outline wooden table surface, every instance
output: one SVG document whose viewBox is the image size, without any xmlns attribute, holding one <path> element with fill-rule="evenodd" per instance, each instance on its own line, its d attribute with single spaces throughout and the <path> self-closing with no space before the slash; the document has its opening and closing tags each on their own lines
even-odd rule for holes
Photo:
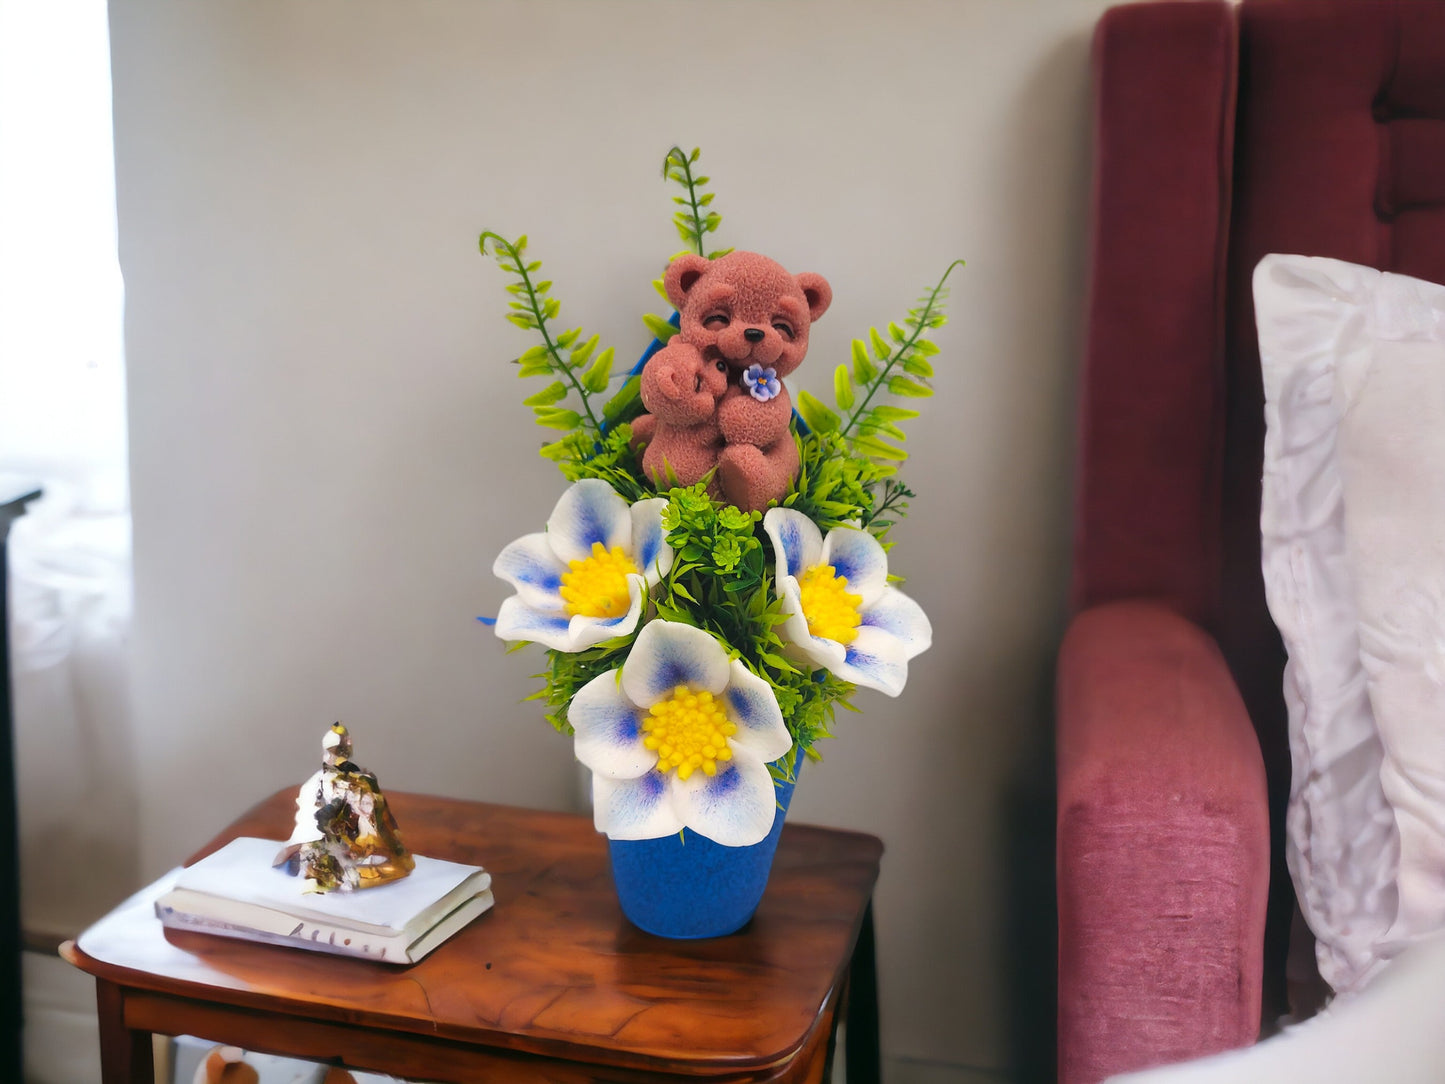
<svg viewBox="0 0 1445 1084">
<path fill-rule="evenodd" d="M 425 1079 L 474 1080 L 481 1051 L 512 1068 L 483 1079 L 639 1080 L 681 1076 L 770 1081 L 802 1054 L 817 1061 L 820 1031 L 829 1032 L 876 878 L 883 845 L 871 836 L 789 823 L 783 831 L 768 889 L 752 922 L 735 936 L 701 941 L 671 941 L 640 932 L 623 918 L 611 882 L 605 841 L 584 817 L 398 793 L 388 794 L 404 838 L 415 853 L 483 866 L 492 874 L 495 906 L 418 964 L 403 967 L 165 929 L 153 915 L 154 893 L 142 892 L 85 932 L 66 958 L 98 978 L 108 1084 L 144 1071 L 150 1032 L 198 1034 L 254 1049 L 324 1058 Z M 189 860 L 194 861 L 238 835 L 284 839 L 292 823 L 295 789 L 289 787 L 256 806 Z M 534 1074 L 542 1060 L 593 1068 L 579 1075 Z"/>
</svg>

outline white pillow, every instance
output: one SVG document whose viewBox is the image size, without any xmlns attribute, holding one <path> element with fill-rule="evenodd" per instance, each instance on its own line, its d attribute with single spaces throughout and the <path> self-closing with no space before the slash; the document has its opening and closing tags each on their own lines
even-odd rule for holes
<svg viewBox="0 0 1445 1084">
<path fill-rule="evenodd" d="M 1362 628 L 1376 628 L 1381 615 L 1373 602 L 1364 614 L 1356 586 L 1374 575 L 1368 551 L 1379 543 L 1351 537 L 1352 508 L 1372 447 L 1389 445 L 1395 422 L 1342 425 L 1373 367 L 1396 365 L 1400 342 L 1410 340 L 1435 351 L 1445 375 L 1445 335 L 1435 322 L 1433 346 L 1426 346 L 1431 298 L 1445 305 L 1445 288 L 1333 260 L 1269 255 L 1256 267 L 1254 286 L 1265 395 L 1266 430 L 1261 524 L 1264 579 L 1269 606 L 1290 654 L 1284 677 L 1294 775 L 1287 818 L 1287 857 L 1304 916 L 1316 935 L 1320 973 L 1338 993 L 1355 991 L 1399 948 L 1400 889 L 1414 881 L 1402 871 L 1434 860 L 1415 832 L 1403 857 L 1393 798 L 1399 799 L 1399 751 L 1381 738 L 1420 727 L 1417 720 L 1376 721 L 1382 706 L 1374 695 L 1379 675 L 1367 674 L 1361 648 Z M 1354 480 L 1347 486 L 1342 464 L 1347 441 Z M 1445 771 L 1445 756 L 1434 760 Z"/>
<path fill-rule="evenodd" d="M 1398 912 L 1387 936 L 1387 955 L 1445 928 L 1445 287 L 1385 274 L 1375 284 L 1366 318 L 1373 331 L 1372 349 L 1343 353 L 1336 373 L 1336 398 L 1340 405 L 1338 452 L 1344 487 L 1346 544 L 1354 579 L 1362 658 L 1384 754 L 1380 781 L 1392 809 L 1399 840 Z"/>
</svg>

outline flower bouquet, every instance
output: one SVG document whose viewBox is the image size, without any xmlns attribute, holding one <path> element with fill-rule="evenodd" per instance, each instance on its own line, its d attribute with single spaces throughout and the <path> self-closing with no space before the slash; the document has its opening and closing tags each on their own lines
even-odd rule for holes
<svg viewBox="0 0 1445 1084">
<path fill-rule="evenodd" d="M 563 434 L 540 449 L 569 480 L 542 532 L 521 536 L 498 555 L 493 571 L 515 589 L 492 622 L 499 638 L 547 649 L 538 693 L 553 727 L 573 737 L 576 757 L 591 770 L 595 827 L 607 835 L 619 897 L 627 917 L 646 931 L 674 937 L 719 936 L 745 924 L 761 897 L 799 766 L 830 733 L 834 710 L 862 686 L 896 697 L 905 687 L 909 660 L 931 645 L 929 620 L 890 570 L 888 533 L 914 496 L 898 477 L 905 422 L 919 414 L 899 402 L 930 397 L 932 330 L 942 326 L 947 270 L 903 320 L 852 342 L 851 358 L 834 372 L 834 406 L 799 391 L 794 408 L 781 379 L 806 353 L 808 325 L 826 309 L 832 294 L 820 275 L 791 275 L 763 256 L 706 248 L 721 222 L 694 152 L 670 150 L 663 176 L 680 186 L 674 220 L 687 247 L 654 285 L 678 312 L 642 317 L 652 342 L 632 371 L 614 374 L 614 350 L 577 327 L 562 329 L 559 304 L 523 238 L 482 233 L 479 246 L 510 276 L 508 321 L 541 339 L 515 358 L 518 374 L 547 381 L 526 403 L 540 424 Z"/>
</svg>

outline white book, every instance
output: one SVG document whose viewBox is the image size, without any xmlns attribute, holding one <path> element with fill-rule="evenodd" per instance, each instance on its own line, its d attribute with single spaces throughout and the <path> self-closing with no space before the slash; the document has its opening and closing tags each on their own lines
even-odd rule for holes
<svg viewBox="0 0 1445 1084">
<path fill-rule="evenodd" d="M 155 902 L 157 917 L 168 927 L 399 963 L 415 963 L 492 905 L 491 877 L 483 868 L 416 855 L 415 868 L 408 876 L 387 884 L 355 891 L 305 892 L 303 879 L 271 865 L 284 843 L 242 836 L 190 867 L 179 870 L 175 885 Z"/>
</svg>

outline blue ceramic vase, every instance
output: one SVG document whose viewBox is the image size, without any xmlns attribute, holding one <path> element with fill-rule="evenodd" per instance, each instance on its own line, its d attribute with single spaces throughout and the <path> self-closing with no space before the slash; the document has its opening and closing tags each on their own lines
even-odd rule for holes
<svg viewBox="0 0 1445 1084">
<path fill-rule="evenodd" d="M 750 920 L 763 895 L 795 784 L 774 780 L 778 808 L 769 836 L 749 847 L 725 847 L 692 831 L 648 840 L 632 841 L 608 840 L 613 877 L 623 912 L 634 925 L 651 934 L 674 939 L 696 939 L 718 937 L 736 932 Z M 802 761 L 800 757 L 794 771 L 795 780 Z"/>
</svg>

